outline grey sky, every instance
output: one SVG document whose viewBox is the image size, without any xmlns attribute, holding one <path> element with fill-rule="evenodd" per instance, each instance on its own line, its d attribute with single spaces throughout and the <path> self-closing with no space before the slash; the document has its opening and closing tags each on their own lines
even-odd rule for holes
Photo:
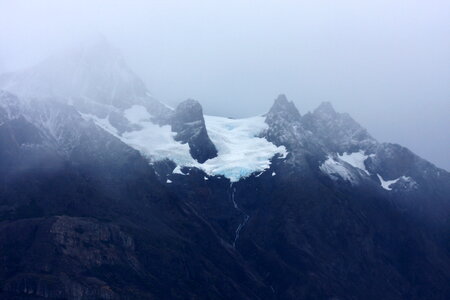
<svg viewBox="0 0 450 300">
<path fill-rule="evenodd" d="M 177 0 L 143 1 L 46 1 L 0 0 L 0 72 L 13 70 L 31 65 L 49 54 L 91 34 L 102 33 L 117 47 L 122 50 L 129 64 L 143 79 L 152 93 L 159 99 L 173 105 L 187 98 L 195 98 L 203 104 L 205 113 L 238 117 L 266 112 L 277 95 L 282 92 L 294 101 L 302 114 L 313 109 L 322 101 L 331 101 L 338 111 L 348 112 L 379 140 L 400 143 L 440 166 L 450 171 L 450 1 L 444 0 L 414 1 L 285 1 L 281 0 L 265 1 L 183 1 Z"/>
</svg>

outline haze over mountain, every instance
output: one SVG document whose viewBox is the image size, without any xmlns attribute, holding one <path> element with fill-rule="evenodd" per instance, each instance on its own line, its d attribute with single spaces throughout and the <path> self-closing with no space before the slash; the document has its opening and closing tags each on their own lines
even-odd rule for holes
<svg viewBox="0 0 450 300">
<path fill-rule="evenodd" d="M 236 117 L 245 117 L 264 113 L 270 109 L 273 96 L 285 92 L 303 114 L 312 111 L 323 101 L 331 101 L 338 111 L 348 112 L 380 141 L 398 142 L 443 168 L 450 169 L 450 138 L 446 128 L 450 128 L 450 89 L 449 2 L 440 0 L 396 2 L 384 0 L 369 3 L 358 1 L 267 1 L 263 2 L 231 0 L 220 4 L 201 0 L 179 1 L 135 1 L 131 4 L 118 1 L 68 1 L 45 0 L 41 1 L 8 0 L 0 2 L 0 11 L 5 12 L 0 20 L 0 63 L 5 71 L 16 71 L 36 64 L 53 53 L 97 32 L 104 33 L 122 52 L 129 64 L 155 96 L 173 107 L 187 98 L 194 98 L 201 102 L 206 114 Z"/>
<path fill-rule="evenodd" d="M 144 83 L 127 64 L 121 53 L 104 38 L 52 56 L 33 67 L 0 76 L 0 257 L 0 297 L 4 299 L 359 299 L 445 299 L 450 297 L 450 173 L 420 157 L 401 145 L 380 142 L 348 114 L 336 111 L 331 103 L 324 102 L 311 112 L 304 114 L 283 94 L 277 96 L 269 110 L 261 115 L 239 119 L 204 114 L 201 102 L 190 98 L 172 108 L 153 96 Z"/>
</svg>

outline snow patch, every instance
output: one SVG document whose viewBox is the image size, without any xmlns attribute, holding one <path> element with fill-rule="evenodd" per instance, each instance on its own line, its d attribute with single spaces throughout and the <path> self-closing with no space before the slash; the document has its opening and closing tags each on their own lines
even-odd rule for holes
<svg viewBox="0 0 450 300">
<path fill-rule="evenodd" d="M 406 176 L 402 176 L 396 179 L 392 180 L 385 180 L 380 176 L 382 175 L 377 174 L 378 179 L 379 177 L 380 183 L 382 188 L 386 190 L 392 190 L 392 188 L 391 186 L 396 183 L 400 180 L 410 183 L 410 186 L 414 187 L 416 184 L 414 180 L 410 177 Z"/>
<path fill-rule="evenodd" d="M 183 144 L 174 140 L 175 133 L 171 131 L 170 125 L 160 126 L 150 121 L 151 116 L 144 106 L 135 105 L 128 109 L 123 113 L 130 123 L 137 126 L 139 129 L 123 133 L 121 140 L 132 147 L 138 150 L 149 159 L 155 161 L 169 159 L 173 161 L 179 166 L 192 166 L 196 164 L 196 161 L 191 157 L 188 144 Z"/>
<path fill-rule="evenodd" d="M 175 169 L 174 169 L 172 173 L 175 174 L 185 175 L 181 170 L 181 168 L 178 164 Z"/>
<path fill-rule="evenodd" d="M 222 175 L 234 182 L 255 172 L 260 172 L 265 170 L 270 167 L 270 160 L 274 155 L 279 154 L 285 157 L 287 153 L 284 146 L 278 147 L 268 141 L 264 138 L 258 137 L 268 127 L 263 116 L 259 116 L 242 119 L 232 119 L 221 117 L 209 116 L 205 116 L 206 127 L 210 138 L 215 145 L 218 151 L 218 156 L 205 162 L 202 167 L 208 174 Z"/>
<path fill-rule="evenodd" d="M 359 169 L 363 171 L 368 175 L 370 175 L 366 168 L 364 164 L 365 160 L 370 156 L 365 154 L 364 153 L 363 149 L 358 152 L 350 153 L 346 153 L 346 152 L 341 155 L 338 154 L 338 158 L 354 167 Z"/>
<path fill-rule="evenodd" d="M 168 180 L 167 178 L 166 183 L 172 183 L 172 182 L 169 178 Z"/>
<path fill-rule="evenodd" d="M 150 113 L 145 108 L 145 107 L 138 105 L 133 105 L 132 107 L 124 111 L 124 115 L 127 120 L 131 123 L 139 124 L 141 122 L 150 121 L 151 117 Z"/>
<path fill-rule="evenodd" d="M 335 160 L 330 156 L 328 156 L 327 160 L 324 161 L 319 168 L 322 172 L 330 176 L 333 180 L 337 180 L 339 177 L 352 183 L 352 184 L 357 182 L 357 179 L 353 177 L 353 176 L 349 170 L 340 162 Z"/>
<path fill-rule="evenodd" d="M 390 186 L 398 181 L 401 178 L 399 178 L 392 180 L 384 180 L 378 173 L 377 176 L 379 178 L 382 188 L 386 190 L 392 190 L 392 188 Z"/>
<path fill-rule="evenodd" d="M 108 116 L 104 118 L 100 118 L 92 114 L 88 114 L 80 113 L 84 120 L 88 121 L 92 121 L 97 125 L 106 131 L 115 136 L 120 138 L 117 130 L 110 122 L 108 118 Z"/>
</svg>

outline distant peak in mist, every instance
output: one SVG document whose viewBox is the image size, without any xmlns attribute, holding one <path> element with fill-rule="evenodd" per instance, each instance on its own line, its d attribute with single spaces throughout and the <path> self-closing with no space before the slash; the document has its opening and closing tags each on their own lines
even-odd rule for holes
<svg viewBox="0 0 450 300">
<path fill-rule="evenodd" d="M 55 97 L 63 99 L 83 99 L 84 103 L 88 99 L 93 102 L 122 107 L 128 99 L 147 97 L 147 89 L 142 81 L 127 65 L 120 51 L 111 45 L 105 37 L 99 35 L 88 39 L 68 49 L 59 52 L 51 56 L 34 66 L 19 72 L 13 73 L 7 76 L 3 76 L 0 81 L 0 88 L 13 92 L 20 96 L 33 97 Z"/>
</svg>

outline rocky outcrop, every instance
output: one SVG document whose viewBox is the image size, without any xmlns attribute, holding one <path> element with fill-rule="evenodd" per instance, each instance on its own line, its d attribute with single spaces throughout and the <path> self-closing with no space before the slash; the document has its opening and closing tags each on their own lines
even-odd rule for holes
<svg viewBox="0 0 450 300">
<path fill-rule="evenodd" d="M 10 273 L 9 278 L 3 281 L 0 288 L 4 295 L 27 295 L 31 297 L 77 299 L 119 299 L 117 291 L 104 281 L 107 272 L 106 268 L 102 273 L 103 280 L 94 275 L 107 265 L 110 269 L 110 274 L 115 269 L 129 270 L 137 274 L 140 267 L 136 257 L 134 240 L 115 225 L 103 224 L 93 219 L 62 216 L 57 217 L 32 219 L 0 223 L 1 259 L 7 263 L 3 265 L 1 277 L 6 273 Z M 21 242 L 15 247 L 10 247 L 17 242 L 15 235 L 21 235 Z M 90 276 L 82 275 L 90 273 Z"/>
<path fill-rule="evenodd" d="M 204 119 L 201 105 L 196 100 L 189 99 L 179 104 L 174 113 L 172 119 L 172 131 L 176 132 L 175 140 L 189 144 L 191 156 L 199 162 L 202 163 L 209 159 L 217 156 L 217 150 L 208 135 Z"/>
<path fill-rule="evenodd" d="M 302 118 L 296 106 L 292 101 L 288 101 L 285 95 L 279 95 L 268 113 L 267 113 L 265 122 L 268 124 L 268 129 L 262 134 L 266 139 L 278 146 L 285 146 L 288 152 L 287 161 L 288 164 L 304 170 L 307 168 L 308 162 L 311 156 L 325 157 L 325 151 L 315 136 L 309 131 L 305 129 L 302 123 Z"/>
<path fill-rule="evenodd" d="M 302 124 L 304 128 L 312 132 L 317 137 L 320 139 L 322 144 L 332 151 L 337 152 L 350 152 L 357 151 L 361 149 L 366 149 L 375 144 L 376 144 L 376 140 L 370 136 L 366 129 L 356 122 L 351 116 L 346 113 L 337 113 L 329 102 L 324 102 L 311 113 L 308 113 L 302 117 Z"/>
<path fill-rule="evenodd" d="M 264 134 L 267 140 L 278 146 L 282 145 L 286 146 L 288 150 L 292 150 L 298 148 L 306 133 L 303 128 L 300 122 L 301 116 L 294 103 L 287 100 L 286 95 L 279 95 L 268 113 L 267 113 L 265 122 L 270 126 Z"/>
</svg>

